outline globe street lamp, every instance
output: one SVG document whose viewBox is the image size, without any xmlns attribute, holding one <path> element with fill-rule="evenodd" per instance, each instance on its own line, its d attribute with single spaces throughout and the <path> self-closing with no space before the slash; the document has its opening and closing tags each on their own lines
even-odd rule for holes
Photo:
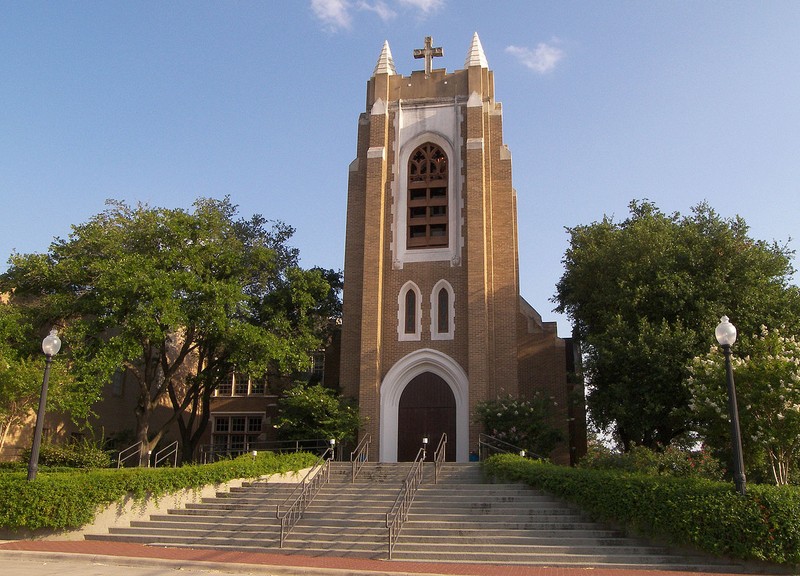
<svg viewBox="0 0 800 576">
<path fill-rule="evenodd" d="M 746 479 L 744 469 L 739 419 L 731 359 L 731 346 L 735 343 L 737 334 L 735 326 L 730 323 L 727 316 L 723 316 L 715 331 L 715 337 L 722 348 L 725 356 L 726 366 L 728 397 L 728 404 L 731 426 L 731 432 L 733 449 L 734 479 L 737 491 L 742 495 L 746 495 Z"/>
<path fill-rule="evenodd" d="M 38 463 L 44 419 L 48 385 L 49 374 L 53 357 L 58 353 L 61 347 L 61 341 L 57 334 L 57 330 L 52 329 L 42 342 L 42 350 L 45 355 L 46 361 L 44 374 L 33 440 L 28 468 L 28 481 L 35 479 L 38 469 Z"/>
</svg>

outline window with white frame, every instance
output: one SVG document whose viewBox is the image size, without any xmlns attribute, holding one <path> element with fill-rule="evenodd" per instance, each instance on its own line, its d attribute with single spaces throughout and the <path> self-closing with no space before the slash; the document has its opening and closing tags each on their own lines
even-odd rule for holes
<svg viewBox="0 0 800 576">
<path fill-rule="evenodd" d="M 317 351 L 312 354 L 312 362 L 311 377 L 317 382 L 322 383 L 324 382 L 325 362 L 325 351 Z"/>
<path fill-rule="evenodd" d="M 398 339 L 401 341 L 418 341 L 421 337 L 421 294 L 417 285 L 413 281 L 408 281 L 401 289 L 398 295 Z"/>
<path fill-rule="evenodd" d="M 266 394 L 267 390 L 267 384 L 266 377 L 251 377 L 244 373 L 234 371 L 229 373 L 226 379 L 218 384 L 215 394 L 217 397 L 236 396 L 262 396 Z"/>
<path fill-rule="evenodd" d="M 452 286 L 445 280 L 440 280 L 434 287 L 431 293 L 430 299 L 431 311 L 431 338 L 434 340 L 446 340 L 454 338 L 455 311 L 454 300 L 454 292 Z"/>
<path fill-rule="evenodd" d="M 238 455 L 250 451 L 253 444 L 258 441 L 263 429 L 264 414 L 237 414 L 235 415 L 213 415 L 213 422 L 212 444 L 216 453 L 223 453 L 233 455 Z"/>
</svg>

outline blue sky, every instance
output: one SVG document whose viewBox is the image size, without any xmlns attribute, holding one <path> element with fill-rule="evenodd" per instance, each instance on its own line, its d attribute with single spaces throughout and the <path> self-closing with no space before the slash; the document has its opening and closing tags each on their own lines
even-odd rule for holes
<svg viewBox="0 0 800 576">
<path fill-rule="evenodd" d="M 11 252 L 45 252 L 51 240 L 103 210 L 107 198 L 189 209 L 196 198 L 230 196 L 245 217 L 256 212 L 296 227 L 295 241 L 305 266 L 343 267 L 347 168 L 355 156 L 357 118 L 365 105 L 365 88 L 385 39 L 389 41 L 398 73 L 407 75 L 423 66 L 411 56 L 429 34 L 444 51 L 433 67 L 461 69 L 474 31 L 479 33 L 504 111 L 504 138 L 511 150 L 518 201 L 522 294 L 548 320 L 558 320 L 561 335 L 571 332 L 567 320 L 551 312 L 568 238 L 565 227 L 591 223 L 607 214 L 625 218 L 630 200 L 648 198 L 666 211 L 686 212 L 705 199 L 724 216 L 743 215 L 756 238 L 784 242 L 797 235 L 800 222 L 800 1 L 571 2 L 435 0 L 135 1 L 0 1 L 0 272 Z"/>
</svg>

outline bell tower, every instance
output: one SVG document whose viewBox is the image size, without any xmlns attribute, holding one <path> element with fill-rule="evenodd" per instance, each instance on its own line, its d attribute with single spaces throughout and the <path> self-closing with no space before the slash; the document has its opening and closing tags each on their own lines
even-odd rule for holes
<svg viewBox="0 0 800 576">
<path fill-rule="evenodd" d="M 433 67 L 435 57 L 444 55 L 429 36 L 413 56 L 424 60 L 424 69 L 404 76 L 397 73 L 388 42 L 384 44 L 366 91 L 366 106 L 358 121 L 357 154 L 349 168 L 340 386 L 344 394 L 358 399 L 361 414 L 383 461 L 412 460 L 424 436 L 435 443 L 444 431 L 448 436 L 448 460 L 466 461 L 478 442 L 479 426 L 472 421 L 475 404 L 504 394 L 520 395 L 520 334 L 530 323 L 519 294 L 515 190 L 511 178 L 511 153 L 503 141 L 501 104 L 495 101 L 493 75 L 476 32 L 468 48 L 464 68 L 451 73 Z"/>
</svg>

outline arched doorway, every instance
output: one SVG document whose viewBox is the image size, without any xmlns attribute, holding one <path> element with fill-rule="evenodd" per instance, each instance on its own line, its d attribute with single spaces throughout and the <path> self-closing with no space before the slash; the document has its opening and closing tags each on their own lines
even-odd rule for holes
<svg viewBox="0 0 800 576">
<path fill-rule="evenodd" d="M 446 433 L 450 442 L 454 442 L 456 437 L 456 402 L 452 390 L 442 377 L 430 372 L 425 372 L 416 376 L 407 384 L 400 398 L 398 409 L 398 440 L 397 457 L 398 461 L 413 461 L 422 445 L 422 437 L 429 438 L 428 459 L 433 458 L 433 453 L 442 434 Z M 446 451 L 447 460 L 455 462 L 455 451 L 451 443 L 450 450 Z"/>
<path fill-rule="evenodd" d="M 380 389 L 380 408 L 379 431 L 380 438 L 379 457 L 381 462 L 397 462 L 400 402 L 401 397 L 407 387 L 415 377 L 427 373 L 431 373 L 441 378 L 449 387 L 455 403 L 455 437 L 448 436 L 447 455 L 454 455 L 457 462 L 467 462 L 469 455 L 469 385 L 467 374 L 453 358 L 439 351 L 428 348 L 416 350 L 403 357 L 391 367 L 383 379 Z M 430 442 L 439 441 L 431 435 Z M 420 437 L 416 442 L 419 449 Z"/>
</svg>

